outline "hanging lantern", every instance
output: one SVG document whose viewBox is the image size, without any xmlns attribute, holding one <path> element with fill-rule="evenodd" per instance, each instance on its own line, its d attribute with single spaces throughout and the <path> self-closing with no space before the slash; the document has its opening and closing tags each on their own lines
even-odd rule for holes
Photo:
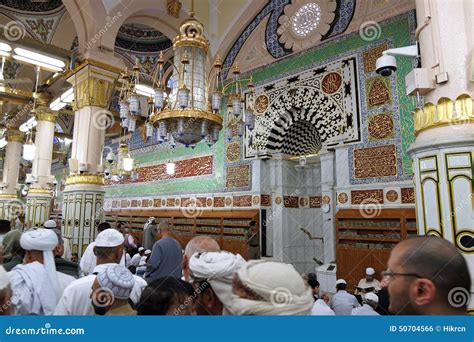
<svg viewBox="0 0 474 342">
<path fill-rule="evenodd" d="M 147 139 L 149 139 L 153 137 L 154 126 L 150 123 L 148 122 L 146 125 L 146 135 Z"/>
<path fill-rule="evenodd" d="M 178 124 L 177 133 L 181 138 L 184 134 L 185 126 L 185 122 L 183 118 L 179 118 L 181 119 L 178 119 Z"/>
<path fill-rule="evenodd" d="M 174 175 L 175 173 L 175 162 L 174 164 L 171 160 L 167 163 L 166 164 L 166 173 L 169 175 Z"/>
<path fill-rule="evenodd" d="M 211 138 L 214 144 L 215 143 L 217 142 L 219 138 L 220 130 L 219 126 L 215 126 L 217 125 L 213 126 Z"/>
<path fill-rule="evenodd" d="M 129 118 L 127 117 L 125 118 L 123 118 L 121 123 L 121 127 L 125 129 L 128 129 L 129 123 Z"/>
<path fill-rule="evenodd" d="M 251 132 L 254 128 L 255 122 L 255 117 L 253 113 L 254 112 L 249 109 L 248 108 L 245 112 L 245 125 Z"/>
<path fill-rule="evenodd" d="M 232 112 L 235 117 L 237 117 L 241 115 L 242 109 L 242 103 L 240 98 L 241 97 L 237 95 L 232 97 Z"/>
<path fill-rule="evenodd" d="M 23 159 L 27 160 L 28 161 L 33 161 L 35 157 L 36 151 L 36 147 L 32 140 L 32 133 L 30 133 L 28 140 L 23 146 L 23 151 L 22 155 Z"/>
<path fill-rule="evenodd" d="M 136 119 L 133 117 L 132 117 L 127 120 L 129 120 L 128 123 L 128 131 L 131 132 L 135 132 L 136 128 Z"/>
<path fill-rule="evenodd" d="M 214 92 L 212 95 L 212 110 L 216 113 L 218 113 L 220 111 L 222 100 L 222 94 L 219 92 Z"/>
<path fill-rule="evenodd" d="M 123 119 L 128 117 L 129 110 L 129 106 L 128 102 L 124 101 L 120 101 L 119 108 L 120 106 L 119 114 L 120 112 L 120 117 L 123 121 Z"/>
<path fill-rule="evenodd" d="M 139 99 L 137 95 L 132 95 L 128 98 L 129 106 L 129 110 L 131 114 L 136 115 L 140 115 L 139 108 Z"/>
<path fill-rule="evenodd" d="M 161 110 L 163 108 L 164 102 L 164 91 L 161 89 L 156 89 L 154 95 L 154 106 L 157 110 Z"/>
<path fill-rule="evenodd" d="M 164 140 L 166 137 L 168 132 L 167 131 L 167 125 L 166 121 L 162 121 L 159 123 L 158 132 L 159 137 Z"/>
<path fill-rule="evenodd" d="M 134 159 L 129 156 L 131 155 L 127 155 L 127 156 L 123 158 L 122 163 L 123 170 L 127 172 L 131 172 L 134 168 Z"/>
<path fill-rule="evenodd" d="M 203 139 L 208 135 L 209 131 L 208 126 L 208 122 L 206 121 L 202 121 L 201 126 L 201 136 Z"/>
<path fill-rule="evenodd" d="M 184 109 L 188 107 L 190 94 L 189 88 L 188 90 L 185 85 L 178 91 L 178 100 L 180 108 Z"/>
<path fill-rule="evenodd" d="M 225 130 L 225 137 L 228 142 L 230 142 L 232 140 L 233 134 L 232 129 L 231 127 L 227 127 Z"/>
</svg>

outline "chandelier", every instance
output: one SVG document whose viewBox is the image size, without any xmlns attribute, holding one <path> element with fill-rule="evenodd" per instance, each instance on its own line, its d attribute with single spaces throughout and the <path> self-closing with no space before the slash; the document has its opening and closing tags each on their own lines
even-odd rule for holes
<svg viewBox="0 0 474 342">
<path fill-rule="evenodd" d="M 253 93 L 252 79 L 241 80 L 239 67 L 235 66 L 232 71 L 233 77 L 229 82 L 224 82 L 223 77 L 222 61 L 218 55 L 212 64 L 209 63 L 209 42 L 204 34 L 204 26 L 194 17 L 193 2 L 190 17 L 181 24 L 178 35 L 173 41 L 173 59 L 165 61 L 163 51 L 160 53 L 154 73 L 151 75 L 152 85 L 148 86 L 140 82 L 141 68 L 137 60 L 130 75 L 126 72 L 121 76 L 122 85 L 120 95 L 120 115 L 122 122 L 122 127 L 130 132 L 134 132 L 139 125 L 143 127 L 143 136 L 145 141 L 152 137 L 156 127 L 158 143 L 169 142 L 174 149 L 177 143 L 193 148 L 203 140 L 210 146 L 217 142 L 223 126 L 223 118 L 220 114 L 224 96 L 228 100 L 227 105 L 233 115 L 228 121 L 231 129 L 237 126 L 240 137 L 244 128 L 253 129 L 255 120 L 252 105 L 245 105 L 242 82 L 246 80 L 249 91 Z M 147 97 L 147 108 L 141 108 L 141 96 Z M 171 77 L 167 79 L 169 67 L 171 70 Z M 226 131 L 226 137 L 231 133 Z"/>
</svg>

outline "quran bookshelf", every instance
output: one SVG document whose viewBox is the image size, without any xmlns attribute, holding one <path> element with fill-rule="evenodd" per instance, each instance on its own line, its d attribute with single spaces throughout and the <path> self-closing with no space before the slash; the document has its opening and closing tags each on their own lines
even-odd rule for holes
<svg viewBox="0 0 474 342">
<path fill-rule="evenodd" d="M 381 209 L 369 217 L 362 210 L 354 209 L 340 209 L 336 215 L 336 248 L 337 278 L 342 278 L 347 281 L 349 290 L 354 290 L 360 279 L 365 277 L 365 267 L 373 267 L 376 272 L 376 278 L 380 280 L 380 273 L 387 268 L 387 262 L 391 251 L 398 242 L 411 236 L 417 235 L 416 218 L 415 209 L 409 208 L 402 209 Z"/>
<path fill-rule="evenodd" d="M 174 237 L 182 244 L 183 250 L 186 245 L 193 237 L 201 235 L 206 235 L 215 239 L 219 244 L 222 250 L 240 254 L 246 259 L 248 255 L 248 246 L 246 238 L 246 234 L 249 228 L 249 223 L 252 219 L 259 223 L 259 210 L 225 211 L 196 211 L 196 215 L 191 215 L 179 210 L 172 211 L 164 210 L 141 210 L 139 211 L 117 211 L 107 212 L 106 217 L 108 221 L 114 228 L 117 222 L 124 222 L 136 239 L 141 242 L 143 238 L 143 227 L 149 217 L 155 217 L 158 222 L 167 221 L 172 227 Z"/>
</svg>

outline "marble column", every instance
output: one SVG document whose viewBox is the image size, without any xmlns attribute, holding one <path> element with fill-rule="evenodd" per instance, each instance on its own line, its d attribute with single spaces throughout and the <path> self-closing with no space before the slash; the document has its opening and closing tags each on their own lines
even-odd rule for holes
<svg viewBox="0 0 474 342">
<path fill-rule="evenodd" d="M 320 153 L 321 173 L 322 212 L 322 223 L 324 243 L 324 264 L 333 263 L 336 259 L 335 246 L 335 210 L 336 206 L 334 186 L 335 184 L 335 172 L 334 168 L 335 152 L 330 151 Z"/>
<path fill-rule="evenodd" d="M 34 159 L 32 163 L 32 176 L 36 179 L 30 187 L 27 197 L 26 205 L 25 226 L 29 228 L 37 226 L 42 226 L 44 222 L 49 219 L 51 211 L 51 169 L 53 145 L 56 118 L 57 114 L 45 106 L 41 106 L 36 109 L 35 115 L 37 122 L 35 140 L 36 151 Z"/>
<path fill-rule="evenodd" d="M 75 99 L 75 115 L 72 148 L 70 163 L 70 174 L 66 181 L 66 186 L 63 192 L 62 220 L 62 228 L 64 236 L 70 240 L 72 245 L 72 251 L 78 253 L 80 257 L 88 244 L 94 240 L 97 233 L 97 225 L 104 220 L 103 204 L 104 200 L 104 178 L 101 172 L 101 158 L 105 137 L 105 131 L 113 124 L 111 115 L 107 110 L 113 92 L 115 80 L 120 70 L 87 59 L 84 64 L 80 65 L 68 80 L 74 87 Z"/>
<path fill-rule="evenodd" d="M 2 181 L 2 187 L 0 195 L 0 219 L 12 220 L 15 216 L 15 214 L 18 210 L 22 210 L 23 203 L 17 196 L 17 188 L 23 141 L 24 141 L 24 134 L 17 130 L 8 130 L 6 133 L 6 139 L 8 143 L 5 148 L 5 156 L 3 164 Z"/>
<path fill-rule="evenodd" d="M 416 0 L 417 23 L 428 23 L 420 32 L 419 38 L 422 66 L 430 71 L 430 78 L 435 88 L 425 96 L 424 107 L 415 109 L 414 116 L 416 142 L 410 147 L 410 153 L 413 160 L 418 230 L 419 234 L 429 234 L 442 237 L 452 242 L 467 259 L 472 278 L 474 274 L 474 191 L 474 125 L 473 100 L 474 82 L 471 73 L 474 66 L 472 57 L 473 45 L 472 41 L 473 29 L 472 5 L 470 0 L 451 1 L 447 0 L 428 1 Z M 474 299 L 469 304 L 470 312 L 474 312 Z M 474 291 L 474 280 L 471 293 Z"/>
</svg>

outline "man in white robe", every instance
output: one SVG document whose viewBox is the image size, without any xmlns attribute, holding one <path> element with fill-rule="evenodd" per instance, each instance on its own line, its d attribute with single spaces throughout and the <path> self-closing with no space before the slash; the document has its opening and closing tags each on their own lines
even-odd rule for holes
<svg viewBox="0 0 474 342">
<path fill-rule="evenodd" d="M 95 241 L 89 244 L 83 254 L 80 261 L 80 268 L 83 276 L 86 276 L 92 274 L 97 264 L 97 258 L 94 252 Z M 107 229 L 111 229 L 111 225 L 107 222 L 103 222 L 98 225 L 98 231 L 99 233 Z M 119 264 L 125 267 L 126 265 L 125 253 L 122 254 Z"/>
<path fill-rule="evenodd" d="M 13 293 L 12 298 L 12 303 L 15 307 L 15 313 L 19 315 L 52 315 L 55 309 L 57 303 L 63 291 L 68 285 L 74 281 L 73 277 L 67 275 L 56 271 L 53 252 L 58 243 L 58 239 L 57 235 L 54 231 L 46 229 L 35 229 L 23 233 L 20 239 L 20 245 L 26 251 L 24 261 L 25 263 L 14 267 L 8 274 Z"/>
<path fill-rule="evenodd" d="M 138 267 L 141 259 L 144 254 L 145 250 L 145 248 L 141 247 L 138 248 L 138 253 L 137 253 L 131 258 L 130 265 L 133 266 Z"/>
<path fill-rule="evenodd" d="M 355 308 L 352 311 L 352 315 L 355 316 L 377 316 L 381 315 L 374 310 L 377 308 L 379 299 L 377 295 L 371 292 L 370 292 L 365 295 L 363 302 L 363 304 L 361 307 Z"/>
<path fill-rule="evenodd" d="M 99 233 L 95 241 L 94 252 L 97 258 L 97 265 L 93 270 L 92 274 L 76 280 L 67 287 L 61 297 L 54 313 L 56 315 L 94 315 L 94 310 L 90 298 L 92 286 L 98 273 L 109 266 L 119 263 L 123 255 L 124 245 L 124 238 L 122 234 L 114 229 L 110 228 Z M 135 283 L 130 298 L 133 303 L 138 303 L 142 292 L 147 284 L 145 280 L 134 275 Z"/>
<path fill-rule="evenodd" d="M 189 261 L 189 269 L 191 278 L 196 285 L 199 296 L 198 304 L 196 308 L 198 315 L 230 315 L 229 308 L 232 301 L 232 288 L 233 278 L 236 272 L 245 264 L 245 260 L 238 254 L 237 255 L 224 251 L 219 252 L 211 252 L 197 253 L 193 254 Z"/>
</svg>

